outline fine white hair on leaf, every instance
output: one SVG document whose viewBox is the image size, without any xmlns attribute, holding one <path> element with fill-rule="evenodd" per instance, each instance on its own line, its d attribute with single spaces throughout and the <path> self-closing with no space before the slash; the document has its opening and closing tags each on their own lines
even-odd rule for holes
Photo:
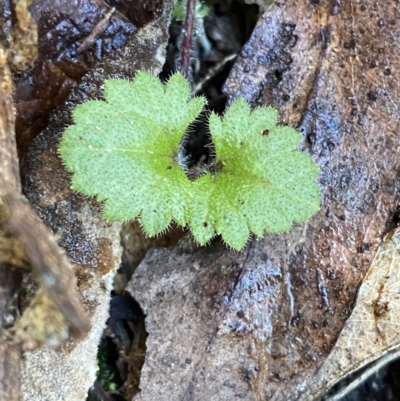
<svg viewBox="0 0 400 401">
<path fill-rule="evenodd" d="M 95 196 L 100 200 L 109 220 L 128 221 L 136 216 L 143 231 L 146 235 L 160 236 L 176 222 L 187 224 L 196 241 L 204 245 L 219 233 L 227 247 L 239 250 L 248 242 L 251 231 L 261 236 L 265 231 L 275 233 L 288 231 L 294 222 L 305 221 L 318 211 L 320 204 L 320 189 L 317 182 L 319 169 L 310 156 L 298 149 L 302 134 L 289 126 L 277 126 L 277 111 L 266 107 L 252 107 L 243 99 L 234 100 L 222 116 L 204 110 L 205 99 L 201 97 L 188 100 L 189 84 L 180 73 L 173 74 L 165 84 L 148 72 L 137 72 L 133 80 L 109 79 L 106 83 L 106 102 L 93 100 L 77 106 L 73 113 L 73 124 L 68 126 L 60 143 L 59 154 L 65 167 L 73 174 L 72 185 L 87 198 Z M 189 134 L 194 132 L 197 122 L 205 122 L 208 137 L 201 156 L 191 149 L 200 141 L 189 141 Z M 267 129 L 269 135 L 259 135 Z"/>
<path fill-rule="evenodd" d="M 184 146 L 185 145 L 181 143 L 179 146 L 177 154 L 175 160 L 184 171 L 186 174 L 188 171 L 188 162 L 190 158 L 190 155 L 186 153 Z"/>
</svg>

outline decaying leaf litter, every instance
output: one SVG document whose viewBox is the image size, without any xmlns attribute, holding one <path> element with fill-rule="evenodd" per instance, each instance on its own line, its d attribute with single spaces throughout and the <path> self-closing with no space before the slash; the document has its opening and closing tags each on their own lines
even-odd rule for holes
<svg viewBox="0 0 400 401">
<path fill-rule="evenodd" d="M 243 95 L 256 104 L 270 104 L 279 109 L 285 122 L 304 129 L 304 146 L 323 168 L 321 184 L 325 192 L 323 212 L 313 220 L 285 236 L 267 237 L 265 241 L 255 242 L 242 254 L 232 254 L 216 243 L 207 249 L 214 259 L 209 260 L 202 250 L 184 242 L 173 251 L 153 250 L 136 272 L 129 287 L 147 314 L 147 357 L 142 375 L 140 397 L 146 399 L 161 384 L 150 380 L 153 368 L 164 388 L 171 388 L 167 397 L 181 399 L 172 390 L 178 367 L 186 374 L 186 398 L 203 400 L 208 391 L 220 398 L 242 395 L 246 400 L 272 396 L 276 399 L 298 394 L 328 353 L 351 310 L 358 287 L 372 260 L 397 199 L 396 128 L 396 67 L 397 63 L 395 9 L 391 3 L 381 10 L 364 3 L 341 4 L 322 2 L 304 5 L 289 1 L 284 4 L 276 4 L 263 16 L 237 61 L 225 86 L 230 99 Z M 191 330 L 203 333 L 198 342 L 200 349 L 192 350 L 181 338 L 192 340 L 190 329 L 179 335 L 180 328 L 187 327 L 185 318 L 194 320 L 200 330 L 190 322 Z M 63 226 L 45 200 L 52 191 L 42 187 L 42 197 L 46 206 L 41 214 L 50 226 Z M 160 304 L 168 305 L 163 316 L 164 327 L 157 333 L 152 322 L 161 310 Z M 81 256 L 72 231 L 63 240 L 71 245 L 76 258 Z M 142 293 L 135 280 L 153 289 L 148 293 Z M 155 293 L 154 281 L 161 281 L 166 289 Z M 184 302 L 183 308 L 177 300 L 181 292 Z M 164 332 L 169 332 L 168 342 L 162 341 Z M 182 260 L 189 261 L 190 273 Z M 47 149 L 49 141 L 43 141 L 42 146 Z M 169 305 L 177 306 L 175 315 Z M 211 361 L 221 361 L 217 368 Z M 39 178 L 35 187 L 43 186 Z M 170 287 L 175 294 L 170 300 Z M 181 286 L 169 280 L 173 277 Z M 171 331 L 164 329 L 172 324 Z"/>
<path fill-rule="evenodd" d="M 397 58 L 392 37 L 397 28 L 389 22 L 395 20 L 396 8 L 375 9 L 372 19 L 370 8 L 363 3 L 343 4 L 334 11 L 330 2 L 315 4 L 287 2 L 270 7 L 259 22 L 235 64 L 225 87 L 230 98 L 243 96 L 256 104 L 270 103 L 284 113 L 284 121 L 304 130 L 304 145 L 322 167 L 320 181 L 325 192 L 322 212 L 307 224 L 279 237 L 267 236 L 264 243 L 254 243 L 241 258 L 217 252 L 209 266 L 193 259 L 174 269 L 181 255 L 192 255 L 184 246 L 175 252 L 155 250 L 136 271 L 128 289 L 144 308 L 148 332 L 147 353 L 141 381 L 142 391 L 136 398 L 142 400 L 153 399 L 161 382 L 170 399 L 180 399 L 189 394 L 190 399 L 230 399 L 234 396 L 249 399 L 294 399 L 300 395 L 329 352 L 351 310 L 357 291 L 386 229 L 386 224 L 397 204 L 398 146 L 396 141 L 397 109 L 393 101 L 396 92 L 394 80 Z M 160 297 L 141 290 L 151 283 L 160 282 L 164 287 L 162 301 L 167 306 L 177 303 L 176 309 L 169 308 L 170 315 L 159 316 Z M 218 271 L 219 290 L 215 290 L 211 278 Z M 192 360 L 191 366 L 182 366 L 183 355 Z M 161 260 L 167 261 L 167 273 L 161 271 Z M 186 382 L 183 387 L 174 386 L 174 379 Z M 382 24 L 381 15 L 385 15 L 386 24 Z M 152 380 L 157 371 L 158 381 Z"/>
</svg>

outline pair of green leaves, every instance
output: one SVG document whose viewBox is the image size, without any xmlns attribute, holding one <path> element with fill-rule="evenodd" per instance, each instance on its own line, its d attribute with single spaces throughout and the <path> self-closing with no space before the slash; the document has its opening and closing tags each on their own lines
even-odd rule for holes
<svg viewBox="0 0 400 401">
<path fill-rule="evenodd" d="M 240 99 L 233 102 L 222 119 L 212 112 L 209 118 L 209 129 L 215 148 L 215 169 L 193 181 L 188 178 L 180 162 L 180 148 L 182 139 L 189 126 L 203 109 L 205 101 L 201 96 L 190 99 L 190 85 L 180 73 L 173 74 L 165 86 L 159 79 L 145 72 L 138 72 L 133 82 L 121 79 L 112 79 L 105 82 L 104 96 L 106 101 L 94 100 L 78 106 L 73 112 L 74 124 L 67 129 L 62 139 L 59 151 L 66 168 L 73 173 L 72 188 L 86 195 L 95 196 L 104 202 L 104 214 L 108 221 L 127 221 L 139 216 L 144 230 L 148 235 L 153 236 L 167 229 L 172 221 L 189 228 L 196 241 L 203 245 L 218 233 L 231 248 L 239 250 L 245 246 L 251 231 L 261 238 L 265 231 L 277 233 L 289 230 L 293 221 L 305 221 L 319 209 L 320 191 L 316 181 L 319 169 L 309 156 L 297 150 L 301 137 L 300 133 L 289 127 L 277 126 L 277 112 L 273 108 L 259 107 L 252 111 L 246 100 Z"/>
</svg>

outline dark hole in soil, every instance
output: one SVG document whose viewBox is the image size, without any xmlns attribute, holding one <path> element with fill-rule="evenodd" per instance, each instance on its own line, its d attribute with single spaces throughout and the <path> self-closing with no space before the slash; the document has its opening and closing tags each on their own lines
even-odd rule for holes
<svg viewBox="0 0 400 401">
<path fill-rule="evenodd" d="M 122 295 L 112 294 L 112 298 L 110 304 L 110 316 L 100 344 L 97 357 L 99 368 L 96 381 L 89 392 L 88 401 L 128 400 L 139 391 L 140 374 L 145 358 L 147 333 L 145 329 L 145 316 L 140 306 L 128 293 L 124 292 Z"/>
</svg>

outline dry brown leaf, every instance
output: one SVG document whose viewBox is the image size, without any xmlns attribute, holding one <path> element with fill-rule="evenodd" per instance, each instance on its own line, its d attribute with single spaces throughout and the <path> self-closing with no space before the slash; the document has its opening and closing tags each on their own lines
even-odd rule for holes
<svg viewBox="0 0 400 401">
<path fill-rule="evenodd" d="M 397 230 L 390 239 L 386 240 L 380 247 L 360 289 L 356 305 L 345 325 L 331 353 L 307 388 L 300 400 L 310 401 L 321 395 L 334 384 L 352 372 L 377 359 L 387 352 L 400 346 L 400 329 L 399 325 L 400 317 L 400 230 Z"/>
</svg>

